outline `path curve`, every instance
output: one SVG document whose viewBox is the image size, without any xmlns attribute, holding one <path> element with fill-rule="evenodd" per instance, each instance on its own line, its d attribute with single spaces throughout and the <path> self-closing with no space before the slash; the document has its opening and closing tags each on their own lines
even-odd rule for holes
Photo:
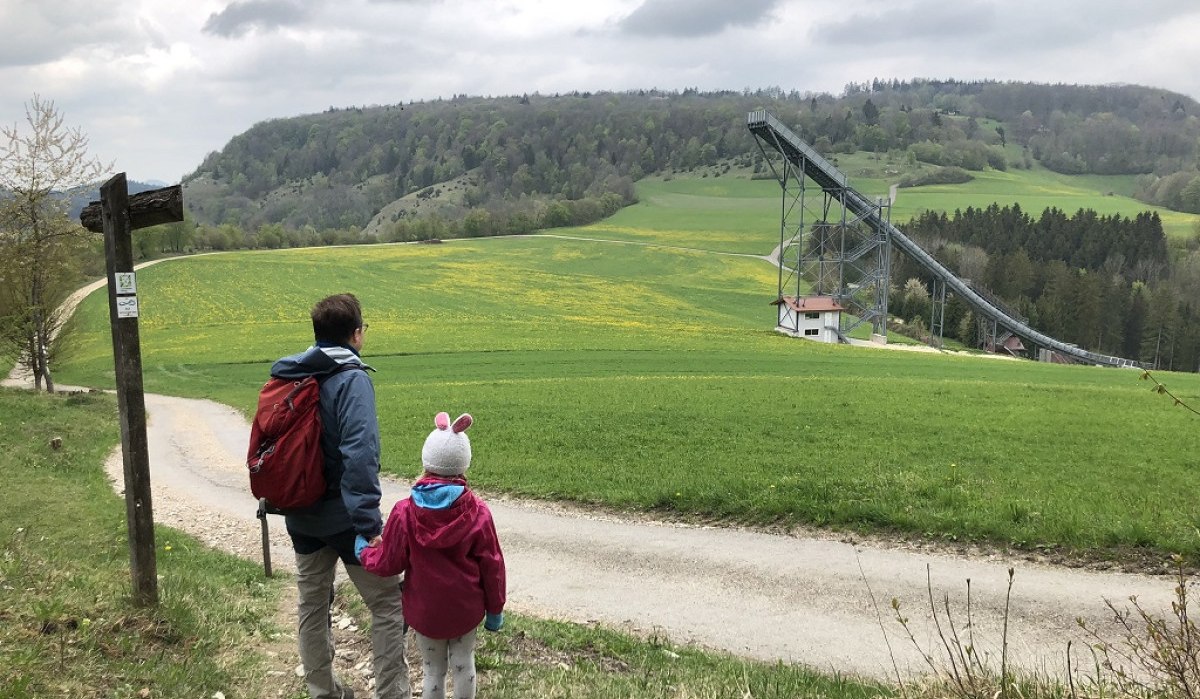
<svg viewBox="0 0 1200 699">
<path fill-rule="evenodd" d="M 898 598 L 921 646 L 932 653 L 943 652 L 928 613 L 928 583 L 939 603 L 947 594 L 963 629 L 967 578 L 970 582 L 976 649 L 998 657 L 1009 568 L 1015 568 L 1009 641 L 1010 665 L 1062 674 L 1068 639 L 1080 640 L 1077 617 L 1104 628 L 1110 619 L 1103 600 L 1123 601 L 1133 594 L 1149 609 L 1169 610 L 1173 582 L 1162 577 L 1076 570 L 991 556 L 974 557 L 909 550 L 882 543 L 852 544 L 820 531 L 785 536 L 736 529 L 682 525 L 601 515 L 548 504 L 489 497 L 508 565 L 510 609 L 535 615 L 661 634 L 678 643 L 690 642 L 754 658 L 807 664 L 821 670 L 883 679 L 894 675 L 894 662 L 906 675 L 925 670 L 921 657 L 891 615 L 890 600 Z M 243 466 L 249 423 L 237 410 L 213 402 L 147 394 L 146 399 L 153 507 L 156 521 L 184 530 L 210 545 L 250 559 L 261 560 L 260 529 Z M 276 567 L 291 568 L 290 549 L 280 518 L 271 517 L 272 554 Z M 408 493 L 405 481 L 384 480 L 383 511 Z M 119 448 L 108 458 L 107 467 L 118 489 L 123 476 Z M 73 297 L 75 303 L 105 283 L 101 280 Z M 1073 667 L 1091 666 L 1076 657 Z M 4 383 L 22 384 L 18 375 Z"/>
</svg>

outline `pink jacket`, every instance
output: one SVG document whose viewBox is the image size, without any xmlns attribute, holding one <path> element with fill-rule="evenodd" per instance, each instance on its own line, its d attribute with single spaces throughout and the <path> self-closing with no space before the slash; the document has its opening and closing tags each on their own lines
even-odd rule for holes
<svg viewBox="0 0 1200 699">
<path fill-rule="evenodd" d="M 501 613 L 506 600 L 505 564 L 490 511 L 484 502 L 473 494 L 463 478 L 441 478 L 427 475 L 414 484 L 414 495 L 397 502 L 388 519 L 379 544 L 362 550 L 361 561 L 366 570 L 382 576 L 406 573 L 402 596 L 404 616 L 408 624 L 425 636 L 436 639 L 458 638 L 478 626 L 486 613 Z M 422 486 L 436 488 L 456 485 L 464 487 L 462 493 L 447 507 L 432 509 L 418 505 L 414 500 Z"/>
</svg>

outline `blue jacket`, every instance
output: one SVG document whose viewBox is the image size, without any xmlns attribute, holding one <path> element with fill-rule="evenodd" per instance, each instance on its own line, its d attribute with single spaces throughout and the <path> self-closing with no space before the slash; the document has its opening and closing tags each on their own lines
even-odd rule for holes
<svg viewBox="0 0 1200 699">
<path fill-rule="evenodd" d="M 288 379 L 301 379 L 308 376 L 328 377 L 320 380 L 320 410 L 326 481 L 331 491 L 330 495 L 302 514 L 292 514 L 285 517 L 288 528 L 301 534 L 317 537 L 329 536 L 351 529 L 369 540 L 382 532 L 382 522 L 379 509 L 381 494 L 379 479 L 380 461 L 380 438 L 373 383 L 365 370 L 375 370 L 362 362 L 354 351 L 346 347 L 314 345 L 304 352 L 279 359 L 271 368 L 271 375 Z M 363 369 L 342 369 L 347 366 L 355 366 Z M 340 484 L 340 498 L 336 493 Z"/>
</svg>

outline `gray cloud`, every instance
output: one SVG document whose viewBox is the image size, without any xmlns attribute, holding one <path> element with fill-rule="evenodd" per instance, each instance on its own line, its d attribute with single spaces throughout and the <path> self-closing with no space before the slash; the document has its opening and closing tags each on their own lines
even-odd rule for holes
<svg viewBox="0 0 1200 699">
<path fill-rule="evenodd" d="M 730 26 L 753 26 L 767 18 L 772 10 L 779 4 L 781 0 L 741 0 L 735 3 L 727 0 L 645 0 L 642 5 L 619 22 L 618 27 L 629 34 L 648 36 L 696 37 L 717 34 Z"/>
<path fill-rule="evenodd" d="M 115 44 L 130 41 L 130 31 L 125 24 L 128 20 L 120 9 L 112 11 L 87 0 L 65 0 L 53 3 L 31 2 L 7 2 L 0 0 L 0 26 L 8 30 L 0 44 L 0 68 L 34 66 L 55 61 L 83 47 L 109 42 Z"/>
<path fill-rule="evenodd" d="M 70 53 L 70 48 L 49 40 L 45 37 L 19 32 L 17 36 L 5 38 L 0 44 L 0 67 L 18 67 L 33 66 L 52 61 Z"/>
<path fill-rule="evenodd" d="M 1040 52 L 1099 42 L 1104 37 L 1160 24 L 1173 18 L 1196 12 L 1190 3 L 1179 0 L 1145 0 L 1136 4 L 1111 0 L 1057 0 L 1052 9 L 1042 0 L 965 0 L 955 3 L 946 3 L 939 0 L 918 0 L 877 5 L 878 11 L 855 11 L 839 19 L 810 27 L 810 38 L 818 45 L 850 46 L 917 45 L 922 53 L 937 52 L 940 47 L 969 47 L 972 53 L 1000 51 L 1017 52 Z"/>
<path fill-rule="evenodd" d="M 927 0 L 906 6 L 892 6 L 876 14 L 856 13 L 839 20 L 815 26 L 810 31 L 815 43 L 835 45 L 877 45 L 881 43 L 905 43 L 913 41 L 932 40 L 944 42 L 968 40 L 993 29 L 997 21 L 995 7 L 984 3 L 943 3 L 936 0 Z"/>
<path fill-rule="evenodd" d="M 221 12 L 211 14 L 203 27 L 204 32 L 229 38 L 235 38 L 244 35 L 253 29 L 262 32 L 267 32 L 286 26 L 292 26 L 302 23 L 308 16 L 308 12 L 303 5 L 292 0 L 244 0 L 231 3 Z"/>
<path fill-rule="evenodd" d="M 1200 3 L 1191 0 L 839 0 L 834 7 L 819 0 L 603 0 L 588 4 L 489 0 L 228 0 L 208 5 L 144 1 L 99 5 L 93 0 L 0 0 L 0 26 L 15 28 L 0 46 L 0 124 L 23 123 L 22 103 L 35 93 L 56 101 L 72 126 L 81 126 L 91 139 L 91 152 L 137 178 L 173 181 L 255 122 L 354 105 L 388 104 L 460 94 L 501 95 L 651 88 L 750 89 L 767 86 L 837 93 L 847 82 L 896 77 L 1022 80 L 1086 83 L 1123 82 L 1161 86 L 1200 98 L 1200 76 L 1190 68 L 1200 62 Z"/>
</svg>

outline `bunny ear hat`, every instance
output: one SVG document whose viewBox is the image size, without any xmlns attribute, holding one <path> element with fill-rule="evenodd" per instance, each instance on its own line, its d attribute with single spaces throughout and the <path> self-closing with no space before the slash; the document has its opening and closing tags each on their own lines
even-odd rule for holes
<svg viewBox="0 0 1200 699">
<path fill-rule="evenodd" d="M 447 412 L 439 412 L 435 418 L 436 429 L 429 434 L 422 449 L 422 465 L 426 471 L 443 476 L 462 476 L 469 467 L 471 459 L 471 446 L 466 431 L 473 423 L 472 415 L 464 413 L 451 423 Z"/>
</svg>

